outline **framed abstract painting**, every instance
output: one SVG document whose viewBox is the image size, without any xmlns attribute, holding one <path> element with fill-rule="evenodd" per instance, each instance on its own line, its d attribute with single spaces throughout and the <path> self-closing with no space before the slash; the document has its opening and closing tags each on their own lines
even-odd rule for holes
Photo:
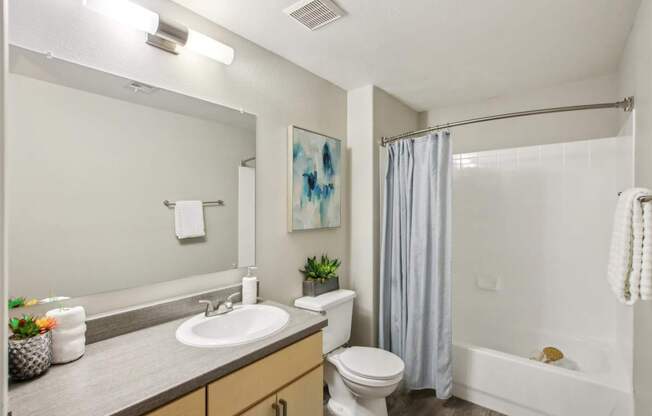
<svg viewBox="0 0 652 416">
<path fill-rule="evenodd" d="M 341 223 L 341 188 L 342 182 L 341 141 L 315 132 L 294 126 L 290 126 L 288 130 L 289 167 L 288 176 L 288 227 L 289 231 L 309 230 L 340 227 Z"/>
</svg>

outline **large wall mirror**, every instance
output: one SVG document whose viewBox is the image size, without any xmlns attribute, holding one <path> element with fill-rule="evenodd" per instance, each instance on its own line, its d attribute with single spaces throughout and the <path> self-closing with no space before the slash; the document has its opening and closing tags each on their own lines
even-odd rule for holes
<svg viewBox="0 0 652 416">
<path fill-rule="evenodd" d="M 76 297 L 250 266 L 255 262 L 255 117 L 249 114 L 13 46 L 10 51 L 8 130 L 6 153 L 6 186 L 8 267 L 10 296 L 42 300 L 55 297 Z M 164 205 L 164 201 L 203 201 L 204 236 L 180 239 L 178 233 L 181 224 L 187 226 L 197 220 L 196 202 L 181 212 L 172 204 Z"/>
</svg>

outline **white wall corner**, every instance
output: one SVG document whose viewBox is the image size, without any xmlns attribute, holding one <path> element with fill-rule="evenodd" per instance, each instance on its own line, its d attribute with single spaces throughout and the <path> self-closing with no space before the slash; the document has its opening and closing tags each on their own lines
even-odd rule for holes
<svg viewBox="0 0 652 416">
<path fill-rule="evenodd" d="M 349 287 L 357 293 L 354 308 L 351 342 L 356 345 L 375 345 L 373 279 L 374 281 L 374 224 L 372 214 L 375 200 L 374 173 L 373 98 L 373 86 L 365 86 L 347 92 L 347 148 L 350 164 L 349 174 L 350 182 L 350 244 Z"/>
</svg>

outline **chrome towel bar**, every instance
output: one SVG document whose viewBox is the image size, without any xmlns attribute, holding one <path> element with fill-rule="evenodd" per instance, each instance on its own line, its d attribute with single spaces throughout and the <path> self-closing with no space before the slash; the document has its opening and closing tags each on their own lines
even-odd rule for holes
<svg viewBox="0 0 652 416">
<path fill-rule="evenodd" d="M 224 201 L 222 200 L 218 200 L 214 201 L 203 201 L 203 206 L 224 206 Z M 164 200 L 162 204 L 169 208 L 174 208 L 176 204 L 175 202 L 171 202 L 168 200 Z"/>
</svg>

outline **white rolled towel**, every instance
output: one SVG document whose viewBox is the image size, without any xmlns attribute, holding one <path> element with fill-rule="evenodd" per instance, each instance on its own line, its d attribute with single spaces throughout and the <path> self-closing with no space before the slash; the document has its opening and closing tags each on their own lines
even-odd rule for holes
<svg viewBox="0 0 652 416">
<path fill-rule="evenodd" d="M 652 270 L 648 271 L 645 265 L 652 257 L 652 252 L 646 257 L 644 248 L 646 237 L 646 218 L 651 218 L 652 212 L 646 217 L 644 213 L 644 207 L 640 200 L 641 197 L 650 195 L 652 191 L 645 188 L 632 188 L 620 193 L 614 217 L 614 222 L 607 274 L 610 286 L 620 301 L 630 306 L 643 297 L 641 291 L 647 291 L 648 281 L 650 287 L 649 294 L 652 298 Z M 652 235 L 652 230 L 647 232 L 648 236 Z M 651 223 L 647 228 L 652 227 Z"/>
<path fill-rule="evenodd" d="M 84 308 L 80 306 L 69 308 L 60 308 L 48 311 L 45 315 L 55 318 L 57 322 L 57 326 L 52 332 L 52 362 L 56 364 L 61 364 L 73 361 L 81 357 L 85 351 L 85 338 L 86 326 L 85 322 L 86 316 Z"/>
<path fill-rule="evenodd" d="M 643 246 L 642 248 L 640 290 L 640 295 L 642 300 L 648 300 L 652 299 L 652 201 L 643 202 Z"/>
</svg>

